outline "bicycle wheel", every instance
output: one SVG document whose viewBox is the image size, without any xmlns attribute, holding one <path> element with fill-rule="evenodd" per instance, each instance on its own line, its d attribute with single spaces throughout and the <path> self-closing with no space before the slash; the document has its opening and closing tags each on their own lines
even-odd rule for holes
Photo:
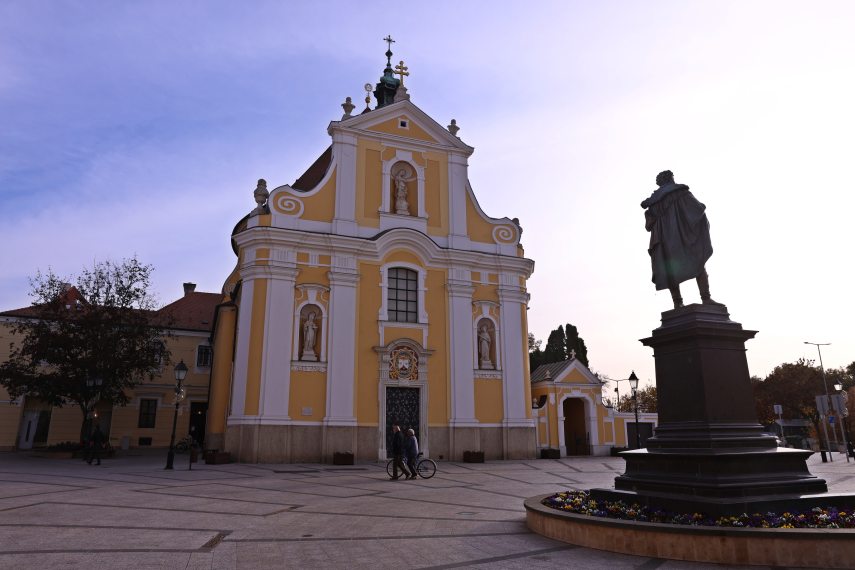
<svg viewBox="0 0 855 570">
<path fill-rule="evenodd" d="M 423 459 L 418 463 L 417 468 L 418 474 L 421 478 L 428 479 L 434 476 L 436 472 L 436 464 L 433 460 L 429 459 Z"/>
<path fill-rule="evenodd" d="M 387 473 L 390 478 L 393 477 L 393 461 L 395 460 L 390 460 L 387 462 L 386 469 Z"/>
</svg>

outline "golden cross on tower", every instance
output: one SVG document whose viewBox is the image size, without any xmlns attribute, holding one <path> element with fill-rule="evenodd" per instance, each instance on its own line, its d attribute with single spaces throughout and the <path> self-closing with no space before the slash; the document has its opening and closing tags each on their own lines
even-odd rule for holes
<svg viewBox="0 0 855 570">
<path fill-rule="evenodd" d="M 404 65 L 404 61 L 402 59 L 395 67 L 395 74 L 400 75 L 400 83 L 402 87 L 404 84 L 404 76 L 409 76 L 408 67 Z"/>
</svg>

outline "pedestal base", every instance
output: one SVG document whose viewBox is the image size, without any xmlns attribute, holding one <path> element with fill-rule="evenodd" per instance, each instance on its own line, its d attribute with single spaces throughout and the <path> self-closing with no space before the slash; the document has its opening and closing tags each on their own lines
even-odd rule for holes
<svg viewBox="0 0 855 570">
<path fill-rule="evenodd" d="M 648 448 L 620 453 L 626 461 L 626 472 L 615 479 L 615 490 L 591 490 L 596 498 L 619 499 L 680 512 L 703 512 L 716 515 L 768 509 L 764 505 L 780 504 L 792 510 L 802 496 L 828 492 L 826 482 L 808 472 L 806 461 L 811 451 L 777 448 L 774 436 L 763 431 L 763 427 L 757 422 L 745 351 L 745 341 L 757 334 L 730 320 L 724 305 L 691 305 L 663 313 L 661 326 L 641 342 L 655 350 L 659 425 L 647 443 Z"/>
<path fill-rule="evenodd" d="M 807 469 L 806 460 L 813 452 L 791 449 L 775 448 L 770 450 L 742 451 L 711 451 L 697 450 L 678 452 L 660 452 L 644 449 L 625 452 L 620 454 L 626 461 L 626 472 L 615 479 L 615 489 L 645 493 L 668 494 L 683 494 L 695 497 L 720 498 L 740 498 L 780 494 L 797 495 L 827 492 L 826 481 L 811 474 Z"/>
</svg>

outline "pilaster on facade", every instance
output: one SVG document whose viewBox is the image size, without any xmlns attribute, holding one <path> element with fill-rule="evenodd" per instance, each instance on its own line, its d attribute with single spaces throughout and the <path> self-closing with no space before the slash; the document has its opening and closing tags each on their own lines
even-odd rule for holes
<svg viewBox="0 0 855 570">
<path fill-rule="evenodd" d="M 247 373 L 249 362 L 249 339 L 252 326 L 252 309 L 254 301 L 254 286 L 255 275 L 249 275 L 244 278 L 242 286 L 240 287 L 239 306 L 236 332 L 235 353 L 234 358 L 230 416 L 241 416 L 244 412 L 246 399 Z"/>
<path fill-rule="evenodd" d="M 519 335 L 506 335 L 502 339 L 503 345 L 505 382 L 503 384 L 505 410 L 504 415 L 505 422 L 509 424 L 519 423 L 529 427 L 533 425 L 529 417 L 530 411 L 530 389 L 526 372 L 526 339 L 522 339 Z M 529 296 L 521 287 L 504 287 L 500 286 L 498 290 L 501 308 L 500 315 L 501 328 L 506 331 L 524 331 L 523 313 L 528 302 Z"/>
<path fill-rule="evenodd" d="M 359 282 L 355 258 L 340 256 L 333 256 L 333 269 L 328 274 L 330 285 L 329 315 L 327 392 L 325 424 L 331 426 L 356 426 L 354 393 L 355 395 L 356 330 L 357 286 Z"/>
<path fill-rule="evenodd" d="M 453 267 L 449 272 L 449 278 L 446 286 L 448 293 L 450 345 L 453 349 L 450 356 L 451 390 L 452 395 L 450 425 L 461 427 L 479 425 L 475 415 L 474 394 L 474 378 L 472 368 L 474 357 L 474 340 L 471 333 L 472 317 L 472 297 L 475 289 L 471 284 L 471 277 L 468 271 Z"/>
<path fill-rule="evenodd" d="M 354 134 L 334 130 L 332 134 L 333 142 L 333 155 L 335 159 L 330 168 L 336 168 L 335 212 L 332 227 L 335 234 L 354 236 L 358 234 L 358 226 L 356 222 L 357 138 Z"/>
<path fill-rule="evenodd" d="M 469 241 L 467 223 L 467 207 L 466 203 L 467 195 L 466 191 L 468 162 L 466 156 L 450 152 L 448 160 L 448 181 L 450 224 L 450 234 L 453 247 L 457 247 L 454 242 Z"/>
<path fill-rule="evenodd" d="M 291 365 L 290 351 L 286 349 L 292 346 L 293 329 L 291 323 L 293 319 L 295 292 L 295 281 L 299 271 L 293 268 L 281 267 L 272 267 L 273 272 L 267 291 L 267 317 L 264 324 L 264 341 L 262 357 L 260 403 L 260 415 L 282 421 L 290 420 L 289 413 Z"/>
</svg>

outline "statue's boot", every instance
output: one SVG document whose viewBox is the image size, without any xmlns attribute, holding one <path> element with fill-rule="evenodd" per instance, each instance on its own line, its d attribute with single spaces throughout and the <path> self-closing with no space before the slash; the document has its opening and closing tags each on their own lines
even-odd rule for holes
<svg viewBox="0 0 855 570">
<path fill-rule="evenodd" d="M 700 293 L 701 299 L 703 304 L 713 304 L 717 305 L 721 304 L 712 299 L 710 295 L 709 280 L 707 272 L 704 267 L 696 279 Z"/>
<path fill-rule="evenodd" d="M 675 310 L 684 306 L 683 300 L 680 291 L 679 284 L 669 287 L 674 305 Z"/>
</svg>

